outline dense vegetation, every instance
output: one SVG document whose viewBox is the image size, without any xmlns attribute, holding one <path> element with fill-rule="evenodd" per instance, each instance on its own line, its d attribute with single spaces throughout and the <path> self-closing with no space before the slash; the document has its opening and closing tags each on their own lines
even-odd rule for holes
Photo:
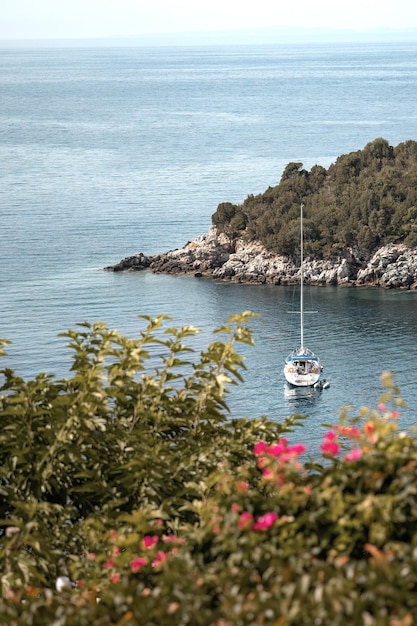
<svg viewBox="0 0 417 626">
<path fill-rule="evenodd" d="M 270 188 L 260 195 L 249 195 L 241 205 L 221 203 L 212 217 L 213 224 L 221 231 L 233 235 L 242 230 L 247 238 L 261 240 L 268 249 L 284 255 L 293 256 L 298 248 L 299 218 L 300 202 L 305 206 L 305 225 L 306 253 L 315 257 L 327 258 L 339 255 L 348 247 L 356 246 L 366 256 L 382 245 L 392 242 L 403 242 L 410 247 L 417 247 L 417 142 L 409 140 L 392 148 L 385 139 L 379 138 L 366 145 L 364 149 L 341 156 L 327 169 L 316 164 L 310 171 L 304 170 L 301 163 L 289 163 L 284 170 L 279 185 Z"/>
<path fill-rule="evenodd" d="M 242 382 L 243 359 L 236 351 L 237 342 L 254 343 L 247 325 L 250 312 L 231 317 L 208 347 L 198 355 L 188 346 L 197 331 L 193 327 L 165 328 L 165 318 L 149 319 L 138 339 L 129 339 L 99 323 L 65 333 L 74 354 L 71 378 L 59 380 L 43 374 L 27 382 L 7 368 L 1 370 L 0 407 L 0 624 L 11 626 L 165 626 L 306 625 L 411 626 L 417 617 L 417 438 L 397 430 L 402 402 L 391 376 L 383 375 L 384 394 L 376 410 L 362 408 L 357 416 L 345 408 L 338 423 L 329 425 L 321 446 L 322 457 L 313 459 L 294 433 L 283 436 L 303 423 L 298 415 L 278 424 L 265 419 L 229 419 L 225 399 L 231 384 Z"/>
</svg>

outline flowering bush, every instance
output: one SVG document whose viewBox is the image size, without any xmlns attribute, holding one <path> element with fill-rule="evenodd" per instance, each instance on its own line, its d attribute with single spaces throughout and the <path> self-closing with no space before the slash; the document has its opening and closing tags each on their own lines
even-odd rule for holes
<svg viewBox="0 0 417 626">
<path fill-rule="evenodd" d="M 339 422 L 328 426 L 321 446 L 322 458 L 310 459 L 304 443 L 290 444 L 284 434 L 297 425 L 294 418 L 280 425 L 264 420 L 228 420 L 225 399 L 228 384 L 240 380 L 241 358 L 233 351 L 236 340 L 252 343 L 245 314 L 233 317 L 223 330 L 231 338 L 225 343 L 217 341 L 195 362 L 189 360 L 190 376 L 183 379 L 183 337 L 192 335 L 191 330 L 170 331 L 165 367 L 152 377 L 145 369 L 145 345 L 162 341 L 154 335 L 161 321 L 151 321 L 140 342 L 132 342 L 100 326 L 69 335 L 76 350 L 74 378 L 56 382 L 42 375 L 27 384 L 6 369 L 0 405 L 3 428 L 0 434 L 0 456 L 2 595 L 0 602 L 0 624 L 47 626 L 53 624 L 233 626 L 255 624 L 288 625 L 411 626 L 417 618 L 417 442 L 413 434 L 398 431 L 402 401 L 391 375 L 383 374 L 384 393 L 377 410 L 361 409 L 355 417 L 343 412 Z"/>
</svg>

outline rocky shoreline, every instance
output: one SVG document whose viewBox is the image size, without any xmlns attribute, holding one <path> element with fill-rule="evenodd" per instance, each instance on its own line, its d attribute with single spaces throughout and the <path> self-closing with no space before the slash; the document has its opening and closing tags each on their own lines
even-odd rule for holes
<svg viewBox="0 0 417 626">
<path fill-rule="evenodd" d="M 138 271 L 149 269 L 154 273 L 191 274 L 197 277 L 208 277 L 219 280 L 227 280 L 240 283 L 285 285 L 298 283 L 300 279 L 300 269 L 289 258 L 272 254 L 259 242 L 248 242 L 241 238 L 233 239 L 211 227 L 208 233 L 189 242 L 182 248 L 151 256 L 140 253 L 124 258 L 117 264 L 103 269 L 110 271 Z M 344 256 L 335 261 L 306 259 L 304 263 L 304 279 L 306 284 L 324 285 L 372 286 L 376 287 L 417 290 L 417 249 L 409 249 L 403 244 L 390 244 L 379 249 L 371 258 L 367 259 L 357 251 L 349 249 Z"/>
</svg>

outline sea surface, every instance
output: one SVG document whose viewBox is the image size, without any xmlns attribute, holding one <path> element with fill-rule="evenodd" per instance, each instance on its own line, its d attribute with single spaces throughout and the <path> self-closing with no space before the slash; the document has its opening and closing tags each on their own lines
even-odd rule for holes
<svg viewBox="0 0 417 626">
<path fill-rule="evenodd" d="M 376 407 L 381 391 L 380 374 L 392 370 L 409 407 L 401 415 L 400 426 L 407 429 L 416 422 L 417 293 L 329 287 L 306 288 L 306 306 L 319 312 L 306 320 L 306 344 L 320 356 L 330 388 L 322 392 L 290 392 L 283 382 L 283 362 L 287 353 L 298 345 L 298 318 L 288 312 L 297 307 L 298 288 L 238 285 L 180 276 L 104 272 L 102 268 L 138 251 L 151 254 L 183 246 L 188 241 L 208 231 L 212 215 L 221 201 L 239 202 L 278 183 L 285 165 L 294 160 L 309 169 L 316 163 L 328 167 L 339 155 L 362 148 L 379 136 L 394 144 L 417 137 L 417 43 L 346 44 L 253 46 L 0 49 L 0 336 L 13 340 L 5 364 L 27 379 L 42 371 L 67 377 L 71 362 L 65 339 L 56 335 L 84 321 L 102 321 L 133 337 L 144 327 L 137 315 L 170 315 L 174 326 L 193 324 L 203 330 L 194 343 L 198 351 L 213 339 L 211 331 L 225 322 L 229 315 L 248 309 L 260 315 L 251 322 L 256 346 L 242 351 L 246 356 L 245 384 L 232 389 L 229 401 L 231 416 L 257 417 L 263 415 L 280 421 L 295 412 L 307 415 L 303 430 L 294 436 L 316 447 L 326 424 L 337 420 L 340 407 L 352 404 L 354 413 L 363 405 Z"/>
</svg>

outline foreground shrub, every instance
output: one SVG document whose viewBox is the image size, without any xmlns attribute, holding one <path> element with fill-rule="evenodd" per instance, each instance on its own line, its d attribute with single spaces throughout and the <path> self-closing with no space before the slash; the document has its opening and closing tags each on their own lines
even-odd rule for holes
<svg viewBox="0 0 417 626">
<path fill-rule="evenodd" d="M 322 458 L 312 461 L 303 443 L 289 444 L 284 433 L 298 423 L 296 417 L 280 425 L 265 420 L 228 420 L 225 398 L 229 385 L 240 381 L 244 361 L 234 350 L 237 341 L 253 342 L 246 325 L 249 313 L 233 317 L 221 331 L 228 334 L 227 342 L 215 341 L 198 358 L 183 345 L 184 338 L 193 336 L 194 329 L 167 329 L 168 340 L 161 334 L 163 319 L 150 320 L 139 341 L 129 340 L 99 324 L 68 335 L 75 351 L 73 378 L 60 382 L 44 376 L 26 383 L 6 369 L 1 399 L 2 428 L 0 433 L 2 517 L 1 554 L 3 575 L 0 617 L 4 624 L 203 625 L 273 624 L 278 625 L 411 625 L 417 617 L 417 442 L 413 434 L 398 432 L 401 401 L 391 376 L 383 375 L 385 393 L 377 410 L 361 409 L 358 415 L 343 412 L 338 423 L 330 425 L 322 443 Z M 155 344 L 164 356 L 152 376 L 144 365 Z"/>
</svg>

